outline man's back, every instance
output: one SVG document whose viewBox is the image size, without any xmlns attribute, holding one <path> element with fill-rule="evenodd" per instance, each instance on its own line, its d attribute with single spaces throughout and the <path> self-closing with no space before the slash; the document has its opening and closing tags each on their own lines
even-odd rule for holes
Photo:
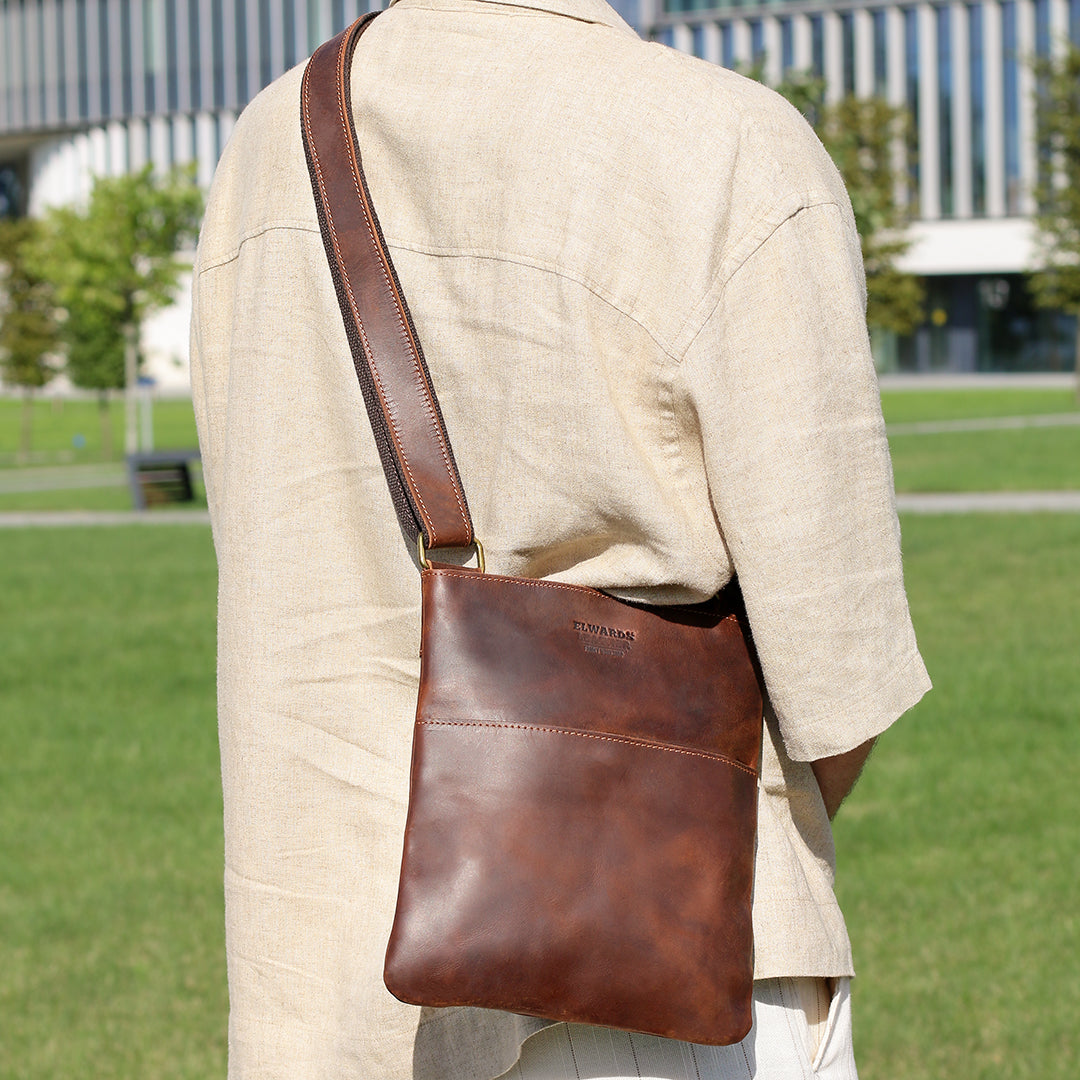
<svg viewBox="0 0 1080 1080">
<path fill-rule="evenodd" d="M 755 915 L 758 977 L 851 974 L 847 937 L 831 889 L 831 836 L 808 761 L 853 747 L 883 729 L 926 688 L 904 602 L 888 461 L 863 322 L 858 244 L 840 180 L 801 119 L 773 94 L 735 75 L 638 40 L 600 0 L 497 4 L 481 0 L 401 0 L 363 36 L 353 65 L 354 109 L 370 189 L 428 360 L 480 537 L 495 572 L 550 576 L 661 602 L 707 598 L 738 568 L 775 711 L 766 741 Z M 193 351 L 196 403 L 221 572 L 219 685 L 226 815 L 232 1075 L 480 1078 L 507 1069 L 534 1021 L 495 1014 L 432 1014 L 414 1038 L 417 1014 L 389 997 L 378 976 L 394 903 L 417 672 L 419 577 L 390 505 L 326 268 L 299 137 L 299 71 L 261 94 L 241 118 L 216 180 L 197 265 Z"/>
</svg>

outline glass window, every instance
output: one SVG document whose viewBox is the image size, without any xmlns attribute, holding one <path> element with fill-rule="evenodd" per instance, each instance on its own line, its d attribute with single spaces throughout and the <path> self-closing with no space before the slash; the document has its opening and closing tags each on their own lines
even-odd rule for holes
<svg viewBox="0 0 1080 1080">
<path fill-rule="evenodd" d="M 844 94 L 855 94 L 855 50 L 854 17 L 850 11 L 840 14 L 842 49 L 842 75 Z"/>
<path fill-rule="evenodd" d="M 86 0 L 75 0 L 76 20 L 76 61 L 78 104 L 78 116 L 82 119 L 88 118 L 89 112 L 88 44 L 87 39 L 87 19 Z"/>
<path fill-rule="evenodd" d="M 57 59 L 58 83 L 58 111 L 61 121 L 68 120 L 68 83 L 67 40 L 64 30 L 63 5 L 57 4 L 54 9 L 55 15 L 55 24 L 50 35 L 50 41 L 54 42 Z"/>
<path fill-rule="evenodd" d="M 751 54 L 751 64 L 755 66 L 764 64 L 766 58 L 765 53 L 764 28 L 762 20 L 756 19 L 749 23 Z"/>
<path fill-rule="evenodd" d="M 1018 71 L 1020 60 L 1017 51 L 1017 12 L 1015 0 L 1005 0 L 1002 4 L 1002 25 L 1004 136 L 1006 195 L 1006 210 L 1011 216 L 1019 213 L 1021 189 L 1020 184 L 1019 103 Z"/>
<path fill-rule="evenodd" d="M 720 25 L 721 42 L 721 65 L 730 69 L 735 67 L 734 29 L 731 23 L 725 23 Z"/>
<path fill-rule="evenodd" d="M 131 0 L 120 0 L 119 7 L 120 18 L 121 80 L 121 111 L 124 116 L 132 116 L 133 108 L 132 40 L 131 23 Z"/>
<path fill-rule="evenodd" d="M 937 36 L 939 167 L 940 202 L 942 217 L 951 217 L 954 213 L 954 195 L 952 177 L 952 147 L 953 141 L 952 116 L 953 85 L 951 11 L 950 7 L 940 7 L 935 9 Z"/>
<path fill-rule="evenodd" d="M 1080 47 L 1080 0 L 1069 0 L 1069 34 L 1071 42 L 1078 47 Z"/>
<path fill-rule="evenodd" d="M 810 17 L 811 37 L 811 65 L 814 75 L 820 78 L 824 76 L 825 67 L 824 58 L 824 23 L 823 16 L 819 14 Z"/>
<path fill-rule="evenodd" d="M 794 67 L 794 33 L 793 20 L 789 17 L 785 17 L 780 20 L 781 50 L 781 63 L 782 73 L 785 77 Z"/>
<path fill-rule="evenodd" d="M 271 38 L 271 21 L 269 0 L 259 0 L 258 8 L 259 24 L 260 80 L 260 87 L 267 86 L 273 80 Z"/>
<path fill-rule="evenodd" d="M 283 0 L 283 49 L 284 53 L 283 60 L 285 70 L 291 69 L 297 63 L 300 56 L 297 46 L 296 33 L 296 21 L 294 0 Z"/>
<path fill-rule="evenodd" d="M 977 215 L 984 215 L 986 211 L 985 105 L 985 84 L 983 42 L 983 8 L 981 2 L 968 6 L 970 67 L 972 187 L 973 212 Z"/>
<path fill-rule="evenodd" d="M 917 148 L 918 144 L 919 116 L 919 81 L 918 14 L 916 9 L 910 8 L 903 11 L 904 31 L 905 80 L 905 102 L 911 118 L 910 144 L 908 158 L 909 196 L 912 213 L 917 216 L 920 170 Z"/>
<path fill-rule="evenodd" d="M 672 27 L 663 27 L 653 32 L 653 40 L 669 47 L 674 47 L 674 31 Z"/>
<path fill-rule="evenodd" d="M 877 9 L 872 12 L 873 57 L 874 73 L 874 92 L 876 96 L 886 97 L 888 88 L 887 79 L 887 67 L 888 59 L 886 29 L 887 24 L 886 11 Z"/>
<path fill-rule="evenodd" d="M 331 36 L 335 35 L 345 28 L 347 24 L 345 12 L 344 0 L 331 0 L 331 15 L 332 23 Z M 665 40 L 664 44 L 671 44 Z"/>
<path fill-rule="evenodd" d="M 213 94 L 213 104 L 217 107 L 224 107 L 225 101 L 224 22 L 222 0 L 211 0 L 210 12 L 211 16 L 211 51 Z"/>
<path fill-rule="evenodd" d="M 245 0 L 231 0 L 234 6 L 235 16 L 236 68 L 237 99 L 240 104 L 245 103 L 249 98 L 249 67 L 247 46 L 248 42 L 247 13 L 247 6 Z"/>
<path fill-rule="evenodd" d="M 691 50 L 694 56 L 701 58 L 705 58 L 705 34 L 703 25 L 698 24 L 691 27 Z"/>
<path fill-rule="evenodd" d="M 165 16 L 164 23 L 167 108 L 171 111 L 177 110 L 179 106 L 179 96 L 177 34 L 177 17 L 176 0 L 164 0 Z"/>
<path fill-rule="evenodd" d="M 111 85 L 111 70 L 109 44 L 109 28 L 108 9 L 104 0 L 100 0 L 98 4 L 98 38 L 100 109 L 101 116 L 112 116 Z"/>
<path fill-rule="evenodd" d="M 188 0 L 188 69 L 190 104 L 193 109 L 202 109 L 201 71 L 201 43 L 200 6 L 198 0 Z"/>
<path fill-rule="evenodd" d="M 1035 16 L 1035 44 L 1036 56 L 1044 58 L 1049 57 L 1050 53 L 1051 34 L 1050 25 L 1050 0 L 1035 0 L 1034 4 Z"/>
</svg>

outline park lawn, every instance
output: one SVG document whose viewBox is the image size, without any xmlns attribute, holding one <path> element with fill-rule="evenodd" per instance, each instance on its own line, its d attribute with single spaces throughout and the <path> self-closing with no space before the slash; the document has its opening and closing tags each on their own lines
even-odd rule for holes
<svg viewBox="0 0 1080 1080">
<path fill-rule="evenodd" d="M 965 389 L 884 389 L 881 393 L 883 413 L 888 424 L 930 421 L 1037 415 L 1080 411 L 1080 402 L 1074 389 L 1004 388 L 996 386 Z"/>
<path fill-rule="evenodd" d="M 936 687 L 912 713 L 883 737 L 860 784 L 837 818 L 838 890 L 851 930 L 860 977 L 855 981 L 856 1035 L 862 1080 L 930 1080 L 1080 1076 L 1080 1042 L 1076 1037 L 1080 984 L 1075 962 L 1080 946 L 1075 865 L 1080 838 L 1080 788 L 1075 779 L 1080 739 L 1080 667 L 1076 660 L 1080 629 L 1076 560 L 1080 545 L 1080 515 L 981 516 L 905 517 L 902 521 L 908 589 L 919 641 Z"/>
<path fill-rule="evenodd" d="M 95 399 L 38 399 L 34 404 L 32 463 L 44 464 L 94 462 L 104 460 L 121 460 L 124 455 L 124 402 L 116 398 L 109 403 L 112 436 L 111 451 L 103 454 L 103 437 L 99 406 Z M 180 398 L 158 400 L 153 403 L 153 431 L 155 449 L 191 448 L 198 445 L 191 400 Z M 0 398 L 0 465 L 16 465 L 20 439 L 22 402 L 14 398 Z"/>
<path fill-rule="evenodd" d="M 934 492 L 1080 490 L 1080 425 L 1076 426 L 894 435 L 889 436 L 896 489 L 900 492 Z"/>
<path fill-rule="evenodd" d="M 102 1080 L 223 1077 L 227 1003 L 223 962 L 221 797 L 217 758 L 214 689 L 215 568 L 209 530 L 202 526 L 0 530 L 0 703 L 0 1018 L 0 1076 L 14 1080 L 93 1076 Z"/>
<path fill-rule="evenodd" d="M 1080 426 L 908 434 L 889 434 L 896 489 L 901 492 L 1080 490 Z M 972 389 L 888 390 L 882 392 L 882 405 L 887 424 L 1076 413 L 1080 412 L 1080 405 L 1073 390 L 1014 389 L 993 387 Z"/>
<path fill-rule="evenodd" d="M 75 1076 L 150 1080 L 223 1076 L 227 1008 L 223 965 L 221 805 L 213 716 L 214 568 L 208 529 L 178 526 L 50 530 L 0 530 L 0 596 L 2 600 L 0 779 L 0 1075 L 22 1080 Z M 904 517 L 907 576 L 916 628 L 937 689 L 883 738 L 861 783 L 837 819 L 838 889 L 849 918 L 856 956 L 856 1036 L 863 1080 L 1006 1080 L 1080 1075 L 1075 1019 L 1080 1013 L 1075 867 L 1080 815 L 1080 786 L 1074 783 L 1080 709 L 1080 611 L 1075 588 L 1080 515 Z"/>
</svg>

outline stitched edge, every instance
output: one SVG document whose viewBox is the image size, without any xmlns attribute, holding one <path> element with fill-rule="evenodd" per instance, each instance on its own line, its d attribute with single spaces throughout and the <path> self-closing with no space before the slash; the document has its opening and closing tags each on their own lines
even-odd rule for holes
<svg viewBox="0 0 1080 1080">
<path fill-rule="evenodd" d="M 608 733 L 600 734 L 561 727 L 532 724 L 474 720 L 457 720 L 434 718 L 417 718 L 416 726 L 469 727 L 479 727 L 528 731 L 540 733 L 572 736 L 654 750 L 720 762 L 746 773 L 756 779 L 758 775 L 757 771 L 748 766 L 725 755 L 709 751 L 688 749 L 655 742 L 631 736 L 622 736 Z"/>
</svg>

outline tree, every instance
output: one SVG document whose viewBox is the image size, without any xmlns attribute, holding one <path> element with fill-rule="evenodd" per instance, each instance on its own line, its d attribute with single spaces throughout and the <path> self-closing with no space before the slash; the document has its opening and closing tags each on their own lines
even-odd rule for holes
<svg viewBox="0 0 1080 1080">
<path fill-rule="evenodd" d="M 59 345 L 52 285 L 33 272 L 26 259 L 27 248 L 40 230 L 40 224 L 30 219 L 2 219 L 0 223 L 0 366 L 5 382 L 23 390 L 19 456 L 20 461 L 27 461 L 32 450 L 33 400 L 35 392 L 47 384 L 56 373 L 55 353 Z"/>
<path fill-rule="evenodd" d="M 1040 268 L 1031 276 L 1033 296 L 1038 306 L 1065 311 L 1077 316 L 1076 367 L 1080 395 L 1080 47 L 1073 45 L 1062 56 L 1036 62 L 1038 92 L 1036 111 L 1037 143 L 1043 165 L 1035 191 L 1037 210 L 1035 218 L 1037 259 Z"/>
<path fill-rule="evenodd" d="M 75 385 L 98 391 L 105 453 L 111 452 L 112 436 L 107 391 L 127 386 L 130 395 L 141 360 L 138 337 L 146 315 L 171 303 L 185 264 L 176 253 L 196 240 L 202 210 L 202 195 L 188 170 L 157 176 L 149 165 L 139 173 L 95 180 L 86 207 L 54 207 L 45 217 L 42 234 L 32 249 L 34 270 L 54 285 L 57 304 L 65 312 L 60 331 L 65 345 L 67 371 Z"/>
<path fill-rule="evenodd" d="M 877 97 L 861 98 L 850 95 L 834 103 L 826 102 L 824 81 L 809 75 L 789 77 L 776 89 L 806 117 L 834 161 L 847 187 L 861 244 L 867 279 L 868 302 L 867 321 L 871 328 L 911 334 L 923 319 L 924 286 L 919 278 L 896 269 L 896 261 L 911 247 L 905 233 L 908 222 L 906 209 L 896 198 L 901 179 L 895 165 L 895 146 L 905 140 L 910 123 L 907 112 Z"/>
</svg>

